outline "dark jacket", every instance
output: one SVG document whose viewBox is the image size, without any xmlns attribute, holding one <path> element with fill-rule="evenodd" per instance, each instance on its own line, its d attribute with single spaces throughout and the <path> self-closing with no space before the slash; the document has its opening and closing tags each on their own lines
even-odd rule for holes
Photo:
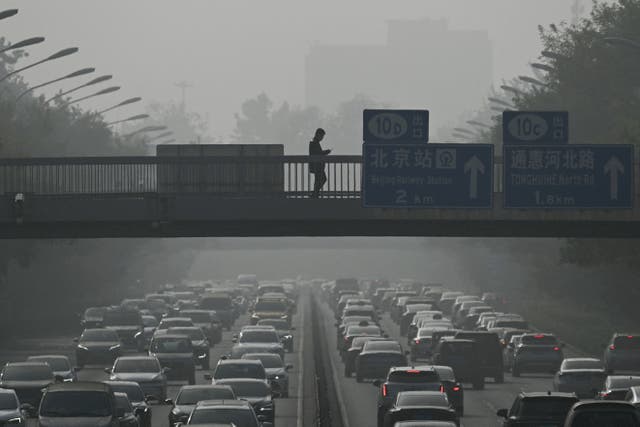
<svg viewBox="0 0 640 427">
<path fill-rule="evenodd" d="M 309 142 L 309 155 L 311 156 L 328 155 L 330 152 L 330 150 L 323 150 L 319 142 L 314 140 Z M 312 173 L 318 173 L 323 171 L 325 166 L 323 162 L 310 162 L 309 167 L 309 171 Z"/>
</svg>

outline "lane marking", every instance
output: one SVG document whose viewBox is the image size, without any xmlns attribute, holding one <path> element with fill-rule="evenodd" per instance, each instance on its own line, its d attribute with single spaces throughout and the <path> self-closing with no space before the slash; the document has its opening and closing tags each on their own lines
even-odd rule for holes
<svg viewBox="0 0 640 427">
<path fill-rule="evenodd" d="M 301 305 L 300 312 L 300 319 L 301 317 L 300 328 L 301 332 L 298 342 L 298 382 L 297 413 L 297 427 L 303 427 L 304 423 L 303 422 L 304 390 L 303 375 L 304 377 L 303 360 L 305 329 L 305 308 L 307 304 L 306 303 Z"/>
</svg>

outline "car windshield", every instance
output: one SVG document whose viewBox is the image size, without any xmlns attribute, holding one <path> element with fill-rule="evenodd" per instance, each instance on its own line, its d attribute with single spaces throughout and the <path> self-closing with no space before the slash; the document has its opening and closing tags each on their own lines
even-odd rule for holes
<svg viewBox="0 0 640 427">
<path fill-rule="evenodd" d="M 520 415 L 524 417 L 547 417 L 560 418 L 564 419 L 569 410 L 577 401 L 577 399 L 548 397 L 543 398 L 523 399 L 520 409 Z"/>
<path fill-rule="evenodd" d="M 268 369 L 279 368 L 283 368 L 284 364 L 281 358 L 278 354 L 247 354 L 242 358 L 249 359 L 260 360 L 264 368 Z"/>
<path fill-rule="evenodd" d="M 269 386 L 265 383 L 260 381 L 252 381 L 248 382 L 242 381 L 238 381 L 236 382 L 225 382 L 225 385 L 230 385 L 234 392 L 237 397 L 261 397 L 269 395 L 271 391 Z"/>
<path fill-rule="evenodd" d="M 214 379 L 235 378 L 247 378 L 264 379 L 265 377 L 264 367 L 255 363 L 225 363 L 217 366 L 214 375 Z"/>
<path fill-rule="evenodd" d="M 549 335 L 523 335 L 521 341 L 522 344 L 527 345 L 557 345 L 558 342 L 555 336 Z"/>
<path fill-rule="evenodd" d="M 3 410 L 13 410 L 17 409 L 17 401 L 16 396 L 12 393 L 8 393 L 4 392 L 6 393 L 0 393 L 0 411 Z"/>
<path fill-rule="evenodd" d="M 627 388 L 640 385 L 640 377 L 636 376 L 608 376 L 607 379 L 607 388 L 611 389 L 622 388 Z"/>
<path fill-rule="evenodd" d="M 449 403 L 447 399 L 446 394 L 442 393 L 404 393 L 400 392 L 397 397 L 396 404 L 398 406 L 439 406 L 448 407 Z"/>
<path fill-rule="evenodd" d="M 142 390 L 140 386 L 136 384 L 128 384 L 115 381 L 117 382 L 110 383 L 110 386 L 113 392 L 119 392 L 127 394 L 128 397 L 131 402 L 140 402 L 144 401 L 144 395 Z"/>
<path fill-rule="evenodd" d="M 115 373 L 157 373 L 161 370 L 158 361 L 155 359 L 148 358 L 150 359 L 118 359 L 115 364 L 113 371 Z"/>
<path fill-rule="evenodd" d="M 193 351 L 190 339 L 176 338 L 164 338 L 162 339 L 157 339 L 153 340 L 150 350 L 155 353 L 187 353 Z"/>
<path fill-rule="evenodd" d="M 399 343 L 391 341 L 372 341 L 365 343 L 362 351 L 371 351 L 392 352 L 401 352 L 402 349 Z"/>
<path fill-rule="evenodd" d="M 220 310 L 229 310 L 232 306 L 231 300 L 227 297 L 213 298 L 215 297 L 207 297 L 200 302 L 200 307 L 205 309 Z"/>
<path fill-rule="evenodd" d="M 244 409 L 228 408 L 212 408 L 210 409 L 196 409 L 191 415 L 188 424 L 211 424 L 230 425 L 246 427 L 257 427 L 258 423 L 253 411 L 249 408 Z"/>
<path fill-rule="evenodd" d="M 605 411 L 598 412 L 596 411 L 589 411 L 577 414 L 572 423 L 572 427 L 637 427 L 638 423 L 636 418 L 633 413 L 629 412 Z"/>
<path fill-rule="evenodd" d="M 287 306 L 284 302 L 276 301 L 259 301 L 255 304 L 254 311 L 264 311 L 283 312 L 287 310 Z"/>
<path fill-rule="evenodd" d="M 604 369 L 603 363 L 599 360 L 582 360 L 578 359 L 574 360 L 568 359 L 563 360 L 562 369 L 565 370 L 569 370 L 592 369 Z"/>
<path fill-rule="evenodd" d="M 249 330 L 241 333 L 240 337 L 239 342 L 244 343 L 276 343 L 280 342 L 278 335 L 275 331 L 263 330 Z"/>
<path fill-rule="evenodd" d="M 53 372 L 50 366 L 44 364 L 42 365 L 38 364 L 30 365 L 6 365 L 2 371 L 2 381 L 47 381 L 53 379 Z"/>
<path fill-rule="evenodd" d="M 110 342 L 119 341 L 118 334 L 114 331 L 106 329 L 102 330 L 90 330 L 84 331 L 79 341 L 84 341 L 99 342 L 103 341 L 105 342 L 109 341 Z"/>
<path fill-rule="evenodd" d="M 388 377 L 388 381 L 392 382 L 414 384 L 420 383 L 439 382 L 439 377 L 435 371 L 429 371 L 408 369 L 410 370 L 404 371 L 399 370 L 391 372 Z"/>
<path fill-rule="evenodd" d="M 505 328 L 524 329 L 528 329 L 528 324 L 526 321 L 522 320 L 496 320 L 494 324 L 494 327 L 498 328 Z"/>
<path fill-rule="evenodd" d="M 236 399 L 234 392 L 230 388 L 224 387 L 204 387 L 200 388 L 188 388 L 180 391 L 176 399 L 176 405 L 195 405 L 197 402 L 207 400 L 232 400 Z"/>
<path fill-rule="evenodd" d="M 615 338 L 615 339 L 613 344 L 616 350 L 640 350 L 640 336 L 619 336 Z"/>
<path fill-rule="evenodd" d="M 50 366 L 53 371 L 68 371 L 72 369 L 69 363 L 68 359 L 60 357 L 31 357 L 27 360 L 32 361 L 36 361 L 46 363 Z"/>
<path fill-rule="evenodd" d="M 86 309 L 84 315 L 85 319 L 87 317 L 91 317 L 102 318 L 107 309 L 106 307 L 92 307 Z"/>
<path fill-rule="evenodd" d="M 40 415 L 44 417 L 106 417 L 112 414 L 111 402 L 108 393 L 100 391 L 57 391 L 45 393 L 40 408 Z"/>
<path fill-rule="evenodd" d="M 286 330 L 290 329 L 286 321 L 282 320 L 272 319 L 267 319 L 263 320 L 259 320 L 258 325 L 273 326 L 275 329 L 280 330 Z"/>
<path fill-rule="evenodd" d="M 443 346 L 443 353 L 446 353 L 448 355 L 462 355 L 462 356 L 474 353 L 475 346 L 473 342 L 455 342 L 453 343 L 448 343 Z"/>
<path fill-rule="evenodd" d="M 376 326 L 350 326 L 347 331 L 347 335 L 372 335 L 379 336 L 380 334 L 380 329 Z"/>
<path fill-rule="evenodd" d="M 171 334 L 181 335 L 185 335 L 189 337 L 193 341 L 201 341 L 205 339 L 203 331 L 199 328 L 171 328 L 167 331 Z"/>
<path fill-rule="evenodd" d="M 201 323 L 210 323 L 211 321 L 211 317 L 209 313 L 205 312 L 190 312 L 192 313 L 184 314 L 184 315 L 192 320 L 192 322 Z"/>
</svg>

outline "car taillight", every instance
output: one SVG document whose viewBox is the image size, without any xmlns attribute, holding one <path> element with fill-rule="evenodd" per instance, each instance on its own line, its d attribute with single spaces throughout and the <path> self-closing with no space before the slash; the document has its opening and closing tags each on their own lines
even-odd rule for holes
<svg viewBox="0 0 640 427">
<path fill-rule="evenodd" d="M 628 335 L 627 337 L 628 339 L 632 339 L 634 337 L 632 335 Z"/>
<path fill-rule="evenodd" d="M 560 349 L 560 347 L 557 347 L 557 346 L 552 349 L 555 351 L 559 351 Z"/>
<path fill-rule="evenodd" d="M 383 384 L 382 389 L 382 395 L 383 397 L 387 397 L 388 393 L 387 386 L 387 384 Z"/>
<path fill-rule="evenodd" d="M 416 374 L 420 373 L 420 370 L 407 370 L 406 373 Z"/>
<path fill-rule="evenodd" d="M 458 386 L 454 386 L 452 390 L 455 392 L 457 392 L 461 390 L 462 389 Z"/>
<path fill-rule="evenodd" d="M 444 393 L 445 390 L 443 385 L 441 383 L 440 388 L 440 392 L 443 393 Z"/>
<path fill-rule="evenodd" d="M 420 344 L 420 340 L 419 339 L 415 339 L 414 342 L 416 344 Z"/>
<path fill-rule="evenodd" d="M 545 338 L 544 337 L 544 335 L 540 334 L 536 335 L 535 334 L 534 338 L 539 339 Z"/>
<path fill-rule="evenodd" d="M 610 350 L 615 350 L 615 345 L 611 344 L 609 347 Z"/>
<path fill-rule="evenodd" d="M 348 342 L 349 340 L 349 338 L 345 336 L 344 338 L 345 342 Z"/>
</svg>

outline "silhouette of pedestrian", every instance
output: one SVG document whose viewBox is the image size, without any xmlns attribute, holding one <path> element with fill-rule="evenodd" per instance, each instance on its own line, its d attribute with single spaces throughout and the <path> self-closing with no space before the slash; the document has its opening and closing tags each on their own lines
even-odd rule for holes
<svg viewBox="0 0 640 427">
<path fill-rule="evenodd" d="M 324 168 L 325 166 L 324 162 L 311 161 L 309 165 L 309 170 L 314 176 L 314 189 L 311 198 L 318 198 L 320 191 L 326 182 L 327 178 Z M 313 138 L 309 143 L 309 156 L 316 156 L 327 155 L 331 153 L 331 149 L 323 150 L 320 144 L 325 135 L 324 129 L 318 127 Z"/>
</svg>

